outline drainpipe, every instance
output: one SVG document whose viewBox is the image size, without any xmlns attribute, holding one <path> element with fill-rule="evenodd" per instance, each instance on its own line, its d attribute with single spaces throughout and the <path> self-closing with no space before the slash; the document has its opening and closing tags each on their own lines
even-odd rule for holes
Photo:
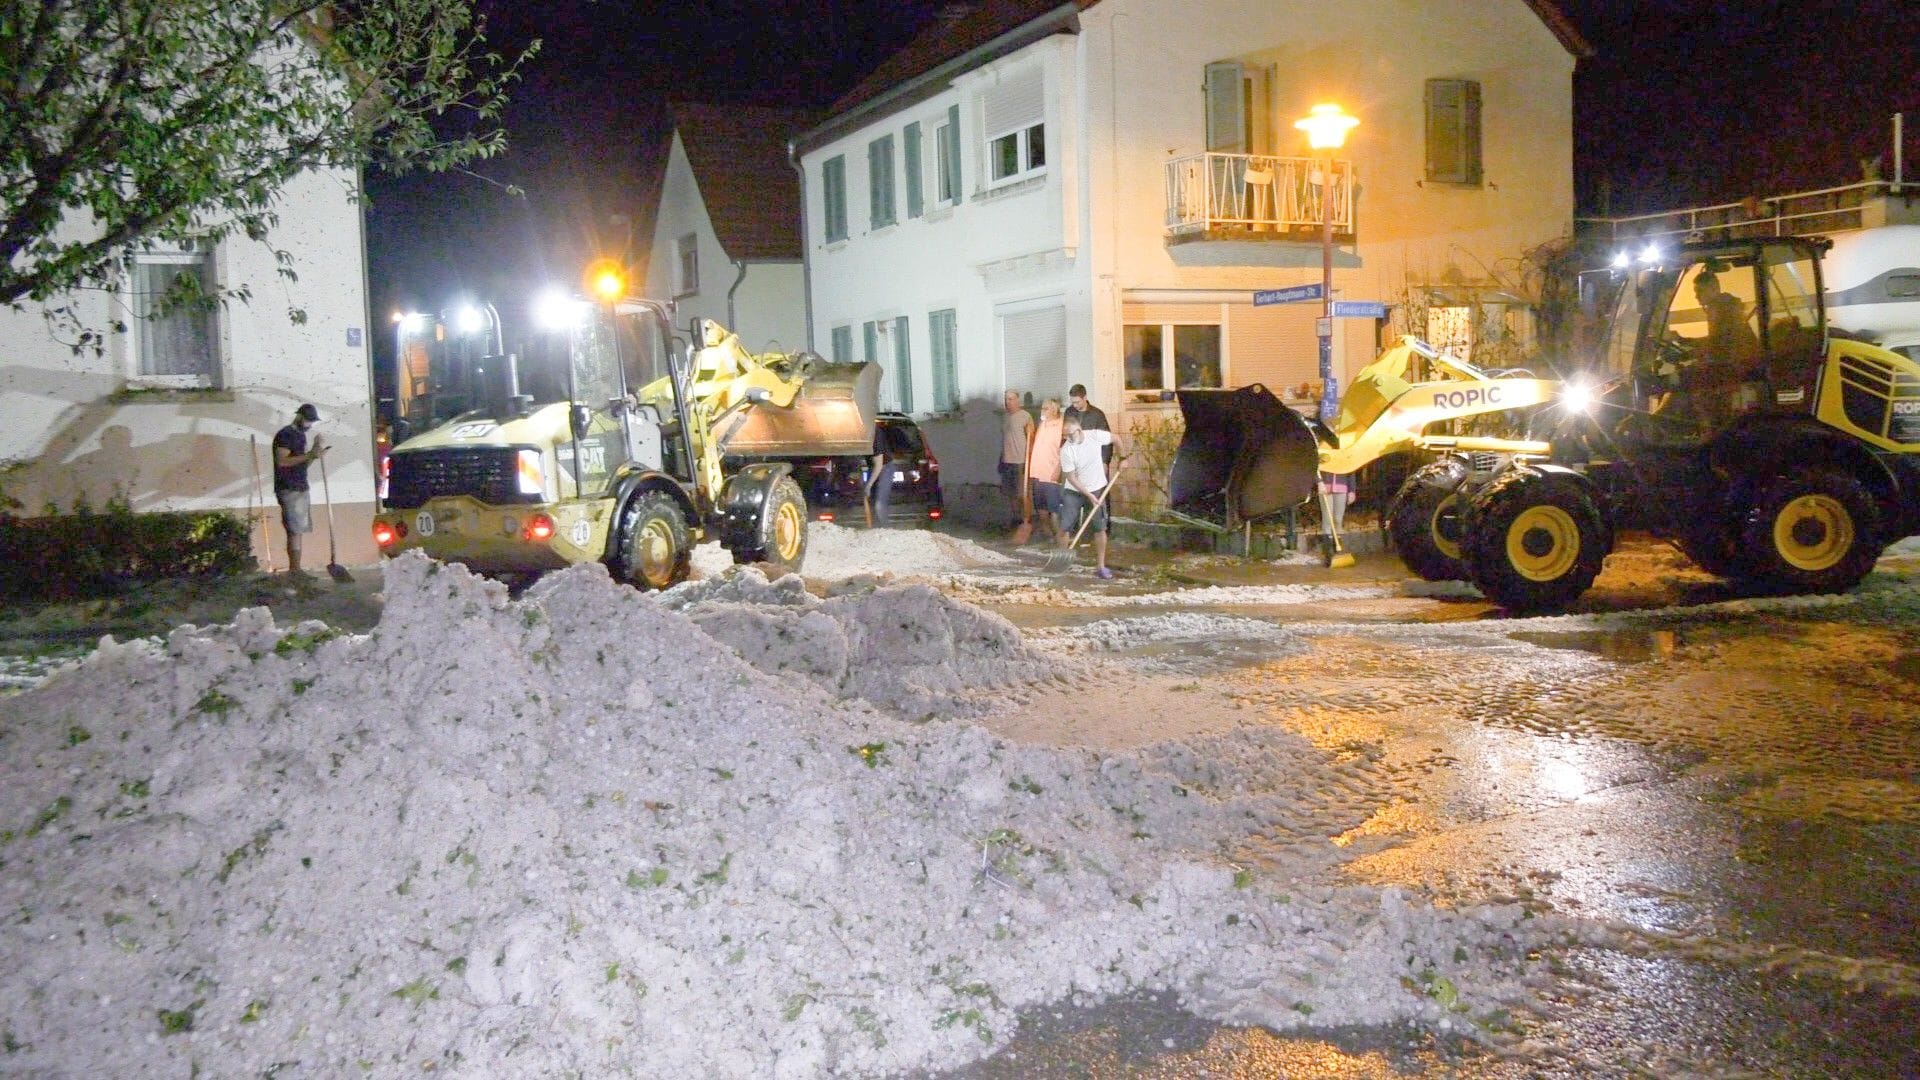
<svg viewBox="0 0 1920 1080">
<path fill-rule="evenodd" d="M 814 336 L 814 316 L 811 289 L 810 227 L 808 217 L 809 200 L 806 194 L 805 173 L 799 157 L 799 138 L 792 138 L 787 143 L 788 161 L 797 174 L 800 200 L 801 249 L 803 276 L 803 310 L 805 321 L 806 349 L 815 351 Z"/>
<path fill-rule="evenodd" d="M 1893 181 L 1890 193 L 1900 194 L 1903 187 L 1903 123 L 1904 113 L 1896 112 L 1893 117 Z"/>
<path fill-rule="evenodd" d="M 733 285 L 728 289 L 726 306 L 727 316 L 726 325 L 729 331 L 738 334 L 738 325 L 735 318 L 735 294 L 744 281 L 747 275 L 748 265 L 745 260 L 735 260 L 734 264 L 737 270 L 737 275 Z"/>
</svg>

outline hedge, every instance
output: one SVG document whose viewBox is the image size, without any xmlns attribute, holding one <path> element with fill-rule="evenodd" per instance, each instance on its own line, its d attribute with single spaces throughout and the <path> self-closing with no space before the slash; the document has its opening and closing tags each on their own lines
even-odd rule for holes
<svg viewBox="0 0 1920 1080">
<path fill-rule="evenodd" d="M 121 592 L 130 586 L 169 578 L 230 576 L 256 568 L 246 524 L 232 514 L 216 511 L 135 513 L 118 500 L 101 511 L 83 505 L 70 514 L 23 518 L 0 512 L 0 600 L 41 600 L 97 597 Z"/>
</svg>

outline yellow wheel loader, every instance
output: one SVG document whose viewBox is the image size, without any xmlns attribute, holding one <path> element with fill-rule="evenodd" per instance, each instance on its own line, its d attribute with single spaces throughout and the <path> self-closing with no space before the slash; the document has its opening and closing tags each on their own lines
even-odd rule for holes
<svg viewBox="0 0 1920 1080">
<path fill-rule="evenodd" d="M 872 448 L 880 370 L 873 364 L 835 365 L 811 353 L 751 354 L 731 332 L 708 320 L 694 320 L 689 342 L 674 339 L 667 306 L 631 297 L 613 303 L 549 302 L 541 320 L 547 329 L 529 336 L 519 352 L 463 359 L 452 349 L 432 376 L 421 409 L 430 429 L 395 446 L 383 465 L 382 506 L 373 523 L 375 541 L 386 556 L 414 549 L 506 579 L 524 578 L 579 562 L 602 561 L 618 578 L 645 589 L 665 588 L 687 578 L 694 544 L 716 538 L 739 563 L 766 563 L 797 570 L 805 557 L 808 515 L 803 494 L 784 463 L 726 464 L 740 457 L 767 455 L 860 456 Z"/>
<path fill-rule="evenodd" d="M 1317 471 L 1349 473 L 1391 452 L 1439 454 L 1410 475 L 1387 508 L 1387 534 L 1413 572 L 1429 579 L 1465 578 L 1502 607 L 1524 611 L 1563 609 L 1592 585 L 1618 529 L 1643 529 L 1672 540 L 1706 570 L 1780 591 L 1840 591 L 1859 583 L 1888 543 L 1920 532 L 1920 362 L 1858 340 L 1827 324 L 1820 269 L 1825 240 L 1771 237 L 1685 245 L 1612 272 L 1596 353 L 1564 365 L 1565 379 L 1495 378 L 1408 338 L 1356 376 L 1331 429 L 1293 414 L 1262 388 L 1179 392 L 1186 429 L 1169 485 L 1174 512 L 1230 528 L 1307 500 Z M 1527 431 L 1546 438 L 1508 439 L 1427 435 L 1430 423 L 1517 408 L 1527 410 Z M 1403 377 L 1414 354 L 1424 356 L 1443 379 L 1412 384 Z"/>
</svg>

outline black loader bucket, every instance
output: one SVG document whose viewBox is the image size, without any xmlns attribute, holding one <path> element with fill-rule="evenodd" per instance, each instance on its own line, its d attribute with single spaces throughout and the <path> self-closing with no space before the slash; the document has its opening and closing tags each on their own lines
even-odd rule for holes
<svg viewBox="0 0 1920 1080">
<path fill-rule="evenodd" d="M 1177 395 L 1185 428 L 1170 475 L 1169 506 L 1176 516 L 1227 531 L 1310 499 L 1318 474 L 1318 447 L 1307 421 L 1258 383 L 1233 390 L 1180 390 Z"/>
<path fill-rule="evenodd" d="M 718 438 L 725 454 L 743 456 L 867 456 L 872 450 L 881 366 L 869 363 L 841 364 L 815 363 L 790 406 L 783 407 L 769 403 L 750 407 L 726 420 Z"/>
</svg>

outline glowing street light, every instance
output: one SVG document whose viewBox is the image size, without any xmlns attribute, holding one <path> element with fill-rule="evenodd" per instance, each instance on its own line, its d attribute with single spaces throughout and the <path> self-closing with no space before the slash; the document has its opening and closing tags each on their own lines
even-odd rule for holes
<svg viewBox="0 0 1920 1080">
<path fill-rule="evenodd" d="M 1322 383 L 1319 417 L 1323 423 L 1332 424 L 1337 415 L 1338 385 L 1332 370 L 1333 281 L 1332 267 L 1334 182 L 1333 171 L 1334 160 L 1333 153 L 1344 145 L 1348 132 L 1359 123 L 1358 119 L 1348 114 L 1337 104 L 1321 103 L 1313 106 L 1308 116 L 1296 121 L 1294 127 L 1307 133 L 1311 149 L 1321 152 L 1321 181 L 1323 269 L 1322 291 L 1324 310 L 1317 327 L 1319 350 L 1319 372 Z"/>
</svg>

